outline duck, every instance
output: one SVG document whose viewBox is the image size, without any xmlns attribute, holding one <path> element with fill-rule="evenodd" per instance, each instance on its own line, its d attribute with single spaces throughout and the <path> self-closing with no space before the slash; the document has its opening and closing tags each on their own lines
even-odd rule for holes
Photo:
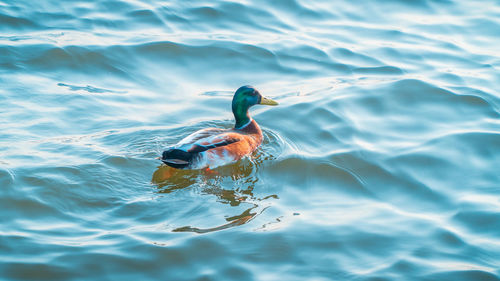
<svg viewBox="0 0 500 281">
<path fill-rule="evenodd" d="M 168 148 L 162 153 L 161 160 L 164 164 L 176 169 L 196 170 L 203 169 L 210 169 L 236 162 L 244 157 L 249 155 L 253 152 L 261 145 L 263 138 L 262 130 L 254 119 L 249 116 L 249 109 L 255 105 L 264 105 L 277 106 L 278 102 L 263 96 L 252 86 L 246 85 L 237 89 L 232 100 L 232 111 L 235 121 L 234 127 L 229 129 L 215 128 L 207 128 L 199 130 L 189 135 L 174 145 Z"/>
</svg>

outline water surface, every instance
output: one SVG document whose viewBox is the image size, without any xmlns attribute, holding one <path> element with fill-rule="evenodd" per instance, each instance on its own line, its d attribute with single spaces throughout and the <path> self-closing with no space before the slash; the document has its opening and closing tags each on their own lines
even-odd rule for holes
<svg viewBox="0 0 500 281">
<path fill-rule="evenodd" d="M 500 280 L 500 55 L 500 2 L 494 1 L 423 0 L 419 1 L 148 1 L 0 1 L 0 220 L 0 280 Z M 233 125 L 230 103 L 234 90 L 248 83 L 281 103 L 278 107 L 254 107 L 251 114 L 264 130 L 264 144 L 250 158 L 210 171 L 171 171 L 155 160 L 162 150 L 195 130 L 210 126 L 228 128 Z"/>
</svg>

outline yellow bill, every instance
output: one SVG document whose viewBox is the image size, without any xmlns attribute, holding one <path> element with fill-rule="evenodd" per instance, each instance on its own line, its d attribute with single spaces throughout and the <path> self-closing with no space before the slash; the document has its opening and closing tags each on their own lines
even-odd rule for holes
<svg viewBox="0 0 500 281">
<path fill-rule="evenodd" d="M 275 106 L 279 104 L 279 103 L 271 99 L 265 97 L 261 97 L 260 103 L 258 104 L 264 105 L 268 105 Z"/>
</svg>

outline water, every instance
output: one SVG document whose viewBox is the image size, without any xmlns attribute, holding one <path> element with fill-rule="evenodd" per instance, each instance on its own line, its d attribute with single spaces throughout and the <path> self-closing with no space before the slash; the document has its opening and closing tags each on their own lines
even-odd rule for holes
<svg viewBox="0 0 500 281">
<path fill-rule="evenodd" d="M 500 280 L 500 39 L 500 1 L 421 0 L 417 1 L 148 1 L 5 1 L 0 1 L 0 280 Z M 233 91 L 248 83 L 281 103 L 279 107 L 254 107 L 251 113 L 264 130 L 264 144 L 251 158 L 209 172 L 185 171 L 173 174 L 155 159 L 162 150 L 195 130 L 210 126 L 227 128 L 233 125 L 230 103 Z"/>
</svg>

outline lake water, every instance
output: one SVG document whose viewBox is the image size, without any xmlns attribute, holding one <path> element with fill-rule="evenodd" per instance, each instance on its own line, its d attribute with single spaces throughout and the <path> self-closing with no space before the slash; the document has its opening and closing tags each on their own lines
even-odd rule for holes
<svg viewBox="0 0 500 281">
<path fill-rule="evenodd" d="M 500 280 L 500 1 L 419 0 L 411 1 L 316 1 L 294 0 L 266 1 L 138 1 L 132 0 L 66 1 L 0 0 L 0 280 L 467 280 Z M 279 107 L 254 107 L 251 111 L 266 137 L 260 149 L 248 159 L 210 171 L 171 171 L 155 159 L 164 149 L 194 131 L 209 126 L 228 128 L 234 125 L 229 103 L 236 88 L 250 83 L 263 94 L 280 102 Z"/>
</svg>

